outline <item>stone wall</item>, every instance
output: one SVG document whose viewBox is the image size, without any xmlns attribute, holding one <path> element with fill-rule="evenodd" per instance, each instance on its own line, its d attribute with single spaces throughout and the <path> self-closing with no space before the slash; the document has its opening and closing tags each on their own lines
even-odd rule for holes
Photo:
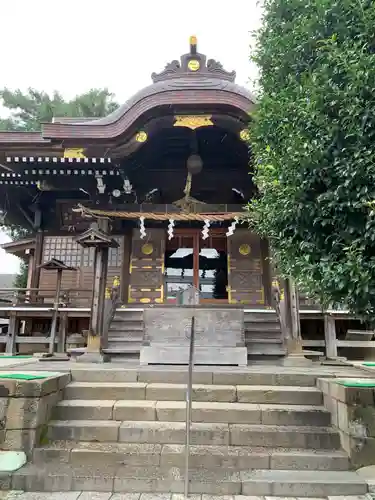
<svg viewBox="0 0 375 500">
<path fill-rule="evenodd" d="M 332 418 L 332 425 L 337 428 L 340 434 L 341 444 L 344 450 L 348 453 L 352 466 L 356 469 L 361 467 L 375 464 L 375 382 L 367 379 L 362 380 L 354 379 L 350 380 L 330 379 L 318 379 L 318 387 L 322 390 L 324 397 L 324 404 L 327 410 L 330 411 Z M 360 386 L 361 383 L 368 385 L 367 387 Z"/>
<path fill-rule="evenodd" d="M 244 329 L 244 313 L 242 308 L 188 307 L 169 306 L 145 309 L 144 314 L 145 335 L 140 354 L 140 364 L 187 364 L 189 360 L 189 349 L 192 319 L 195 318 L 195 339 L 194 360 L 195 364 L 212 365 L 236 365 L 245 366 L 247 362 L 247 350 L 245 346 Z"/>
<path fill-rule="evenodd" d="M 9 450 L 23 451 L 29 456 L 33 449 L 42 440 L 46 424 L 50 418 L 53 407 L 62 399 L 62 391 L 70 380 L 70 374 L 46 373 L 46 378 L 34 380 L 6 379 L 0 377 L 0 449 Z"/>
</svg>

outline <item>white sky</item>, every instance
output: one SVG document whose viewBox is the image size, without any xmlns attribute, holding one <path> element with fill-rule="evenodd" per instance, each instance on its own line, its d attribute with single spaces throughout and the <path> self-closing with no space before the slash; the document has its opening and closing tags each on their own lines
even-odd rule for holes
<svg viewBox="0 0 375 500">
<path fill-rule="evenodd" d="M 146 0 L 133 2 L 128 0 L 67 0 L 56 2 L 49 0 L 1 0 L 0 36 L 1 56 L 0 88 L 6 87 L 24 89 L 31 87 L 50 92 L 57 88 L 67 98 L 95 87 L 107 87 L 115 94 L 120 103 L 151 82 L 150 75 L 163 69 L 166 63 L 189 51 L 189 35 L 196 35 L 198 39 L 198 50 L 209 57 L 219 60 L 227 70 L 237 70 L 237 83 L 252 88 L 250 80 L 256 78 L 256 69 L 249 62 L 250 32 L 259 27 L 261 10 L 257 0 L 238 0 L 232 3 L 221 0 Z M 0 273 L 12 273 L 18 270 L 18 261 L 0 250 Z M 0 243 L 4 242 L 5 235 L 0 235 Z"/>
</svg>

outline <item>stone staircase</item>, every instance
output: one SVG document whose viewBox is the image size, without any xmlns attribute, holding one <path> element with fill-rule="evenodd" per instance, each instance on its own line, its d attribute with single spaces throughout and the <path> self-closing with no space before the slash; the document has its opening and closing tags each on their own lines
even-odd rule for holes
<svg viewBox="0 0 375 500">
<path fill-rule="evenodd" d="M 275 311 L 271 310 L 267 310 L 260 312 L 249 311 L 245 309 L 244 317 L 245 341 L 248 352 L 248 358 L 251 360 L 264 360 L 268 361 L 278 359 L 285 355 L 285 350 L 283 345 L 280 324 Z"/>
<path fill-rule="evenodd" d="M 322 394 L 316 387 L 316 375 L 283 372 L 278 374 L 265 371 L 226 370 L 200 371 L 194 374 L 192 419 L 190 493 L 220 495 L 316 497 L 366 494 L 367 486 L 355 472 L 351 472 L 347 456 L 340 448 L 340 436 L 330 425 L 330 415 L 322 405 Z M 32 462 L 13 474 L 13 489 L 31 491 L 86 491 L 172 493 L 183 493 L 185 425 L 185 392 L 186 370 L 146 369 L 123 370 L 98 368 L 94 370 L 72 369 L 72 382 L 65 388 L 64 398 L 56 407 L 40 447 L 34 450 Z"/>
<path fill-rule="evenodd" d="M 282 342 L 280 325 L 275 312 L 270 310 L 262 312 L 249 312 L 245 310 L 244 319 L 245 337 L 245 341 L 248 352 L 248 356 L 250 360 L 263 360 L 267 361 L 277 359 L 283 356 L 285 352 Z M 122 358 L 126 359 L 139 357 L 144 331 L 143 312 L 143 308 L 118 308 L 110 326 L 108 348 L 103 350 L 113 358 Z"/>
<path fill-rule="evenodd" d="M 143 339 L 144 328 L 143 315 L 143 308 L 118 308 L 112 321 L 109 329 L 108 348 L 103 350 L 106 354 L 110 354 L 112 358 L 134 358 L 138 359 Z"/>
</svg>

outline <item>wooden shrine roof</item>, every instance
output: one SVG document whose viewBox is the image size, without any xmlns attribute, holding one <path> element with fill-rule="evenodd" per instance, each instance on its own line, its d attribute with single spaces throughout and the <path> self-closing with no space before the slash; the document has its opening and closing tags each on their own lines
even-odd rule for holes
<svg viewBox="0 0 375 500">
<path fill-rule="evenodd" d="M 41 132 L 32 133 L 28 132 L 0 132 L 0 150 L 17 145 L 33 145 L 37 147 L 44 146 L 46 150 L 51 151 L 53 143 L 56 150 L 56 156 L 63 155 L 63 146 L 59 147 L 62 140 L 66 141 L 65 147 L 84 146 L 91 141 L 98 140 L 103 144 L 109 141 L 114 141 L 131 129 L 135 128 L 135 133 L 140 124 L 160 114 L 154 109 L 164 107 L 169 110 L 169 114 L 176 114 L 180 110 L 196 108 L 203 111 L 207 109 L 222 110 L 225 114 L 229 109 L 246 122 L 249 112 L 253 109 L 255 102 L 253 95 L 244 88 L 235 83 L 235 72 L 226 72 L 220 63 L 197 52 L 197 43 L 195 37 L 190 38 L 190 52 L 182 56 L 179 61 L 175 60 L 168 64 L 160 74 L 152 73 L 153 83 L 137 93 L 110 115 L 98 119 L 86 118 L 55 118 L 52 123 L 43 123 Z M 106 154 L 97 154 L 96 156 L 106 156 Z"/>
</svg>

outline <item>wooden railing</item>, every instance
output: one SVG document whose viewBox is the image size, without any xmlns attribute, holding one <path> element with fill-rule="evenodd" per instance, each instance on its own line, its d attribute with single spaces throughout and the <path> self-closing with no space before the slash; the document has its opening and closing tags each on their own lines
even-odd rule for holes
<svg viewBox="0 0 375 500">
<path fill-rule="evenodd" d="M 4 288 L 0 290 L 0 306 L 6 307 L 7 306 L 13 307 L 20 306 L 49 307 L 54 305 L 56 296 L 56 289 L 22 288 Z M 60 307 L 91 307 L 92 290 L 86 289 L 70 289 L 61 289 L 59 301 Z"/>
</svg>

